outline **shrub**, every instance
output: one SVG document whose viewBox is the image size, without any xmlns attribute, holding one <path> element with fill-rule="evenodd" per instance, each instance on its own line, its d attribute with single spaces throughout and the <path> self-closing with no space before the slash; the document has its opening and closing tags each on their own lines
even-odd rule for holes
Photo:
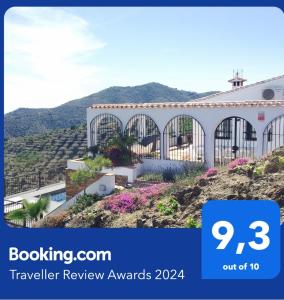
<svg viewBox="0 0 284 300">
<path fill-rule="evenodd" d="M 198 221 L 191 217 L 187 219 L 185 227 L 188 228 L 200 228 L 201 226 L 201 225 Z"/>
<path fill-rule="evenodd" d="M 279 172 L 280 166 L 279 162 L 271 160 L 272 161 L 265 161 L 264 166 L 264 174 L 275 173 Z"/>
<path fill-rule="evenodd" d="M 264 169 L 265 169 L 264 165 L 259 165 L 261 166 L 256 166 L 254 170 L 253 171 L 253 175 L 256 176 L 260 176 L 264 174 Z"/>
<path fill-rule="evenodd" d="M 151 198 L 158 197 L 166 189 L 168 185 L 164 183 L 160 183 L 162 184 L 152 185 L 146 188 L 141 188 L 128 191 L 113 195 L 106 199 L 103 203 L 103 208 L 109 210 L 114 213 L 130 213 L 146 205 Z"/>
<path fill-rule="evenodd" d="M 196 176 L 204 172 L 204 164 L 202 163 L 196 163 L 192 164 L 186 164 L 182 166 L 181 171 L 179 175 L 182 176 Z"/>
<path fill-rule="evenodd" d="M 110 210 L 114 213 L 129 213 L 134 211 L 141 207 L 141 206 L 145 204 L 144 199 L 145 198 L 141 198 L 136 195 L 135 196 L 130 194 L 123 193 L 123 194 L 118 195 L 107 201 L 107 203 L 105 206 L 105 208 Z"/>
<path fill-rule="evenodd" d="M 22 208 L 20 208 L 10 211 L 6 216 L 8 220 L 16 220 L 23 221 L 24 225 L 28 220 L 34 220 L 36 221 L 43 216 L 43 213 L 47 211 L 48 207 L 49 207 L 50 201 L 48 198 L 42 197 L 35 202 L 29 202 L 28 200 L 24 199 L 22 201 Z"/>
<path fill-rule="evenodd" d="M 174 193 L 178 192 L 185 187 L 186 187 L 196 184 L 196 179 L 200 178 L 198 176 L 202 174 L 204 171 L 204 166 L 200 164 L 195 164 L 190 166 L 191 167 L 187 166 L 186 167 L 181 169 L 181 173 L 180 173 L 175 176 L 175 183 L 172 184 L 169 190 L 170 193 Z"/>
<path fill-rule="evenodd" d="M 170 215 L 175 213 L 173 212 L 176 212 L 179 206 L 178 202 L 176 201 L 174 197 L 170 196 L 169 198 L 165 198 L 158 203 L 157 205 L 157 209 L 164 215 Z"/>
<path fill-rule="evenodd" d="M 218 172 L 217 169 L 213 168 L 209 168 L 206 173 L 205 172 L 206 177 L 211 177 L 217 175 Z"/>
<path fill-rule="evenodd" d="M 71 181 L 75 184 L 80 185 L 84 183 L 90 178 L 91 178 L 91 175 L 89 171 L 85 169 L 80 169 L 75 172 L 71 173 L 70 176 Z"/>
<path fill-rule="evenodd" d="M 166 182 L 175 182 L 175 173 L 173 169 L 172 168 L 168 168 L 164 170 L 163 169 L 162 178 L 163 176 L 163 181 Z"/>
<path fill-rule="evenodd" d="M 140 177 L 141 180 L 148 181 L 163 181 L 163 178 L 161 173 L 145 173 L 144 175 Z"/>
<path fill-rule="evenodd" d="M 284 168 L 284 156 L 279 156 L 279 163 L 281 168 Z"/>
<path fill-rule="evenodd" d="M 87 183 L 89 179 L 94 178 L 95 178 L 98 172 L 102 170 L 102 168 L 106 167 L 110 167 L 112 164 L 110 160 L 102 156 L 98 156 L 94 159 L 89 159 L 85 160 L 85 162 L 86 168 L 77 170 L 70 175 L 70 178 L 73 183 L 78 185 L 85 184 Z"/>
<path fill-rule="evenodd" d="M 69 220 L 69 216 L 68 212 L 64 211 L 66 212 L 61 212 L 57 214 L 45 217 L 35 224 L 34 227 L 38 227 L 45 228 L 45 227 L 50 228 L 60 228 L 64 227 L 68 220 Z"/>
<path fill-rule="evenodd" d="M 99 146 L 97 145 L 95 145 L 90 147 L 86 150 L 91 153 L 93 157 L 95 157 L 99 151 Z"/>
<path fill-rule="evenodd" d="M 239 158 L 234 160 L 228 164 L 228 168 L 229 170 L 233 170 L 237 167 L 240 166 L 245 165 L 251 161 L 247 158 Z"/>
<path fill-rule="evenodd" d="M 218 170 L 214 168 L 209 168 L 204 174 L 198 177 L 197 176 L 197 180 L 207 179 L 208 177 L 212 177 L 218 174 Z"/>
<path fill-rule="evenodd" d="M 111 160 L 114 166 L 118 166 L 122 165 L 124 166 L 133 164 L 134 161 L 139 161 L 136 155 L 130 151 L 133 144 L 136 142 L 136 138 L 127 134 L 125 135 L 124 135 L 120 133 L 116 135 L 109 141 L 109 145 L 102 151 L 105 156 Z"/>
<path fill-rule="evenodd" d="M 90 172 L 96 173 L 100 171 L 104 168 L 106 167 L 107 168 L 112 166 L 112 164 L 111 160 L 100 155 L 101 156 L 97 156 L 93 159 L 89 159 L 85 161 L 85 164 L 87 168 Z"/>
<path fill-rule="evenodd" d="M 131 151 L 127 149 L 123 149 L 123 150 L 114 145 L 112 145 L 104 150 L 104 156 L 109 159 L 110 159 L 113 165 L 116 166 L 124 166 L 131 165 L 132 163 L 132 155 Z"/>
<path fill-rule="evenodd" d="M 70 209 L 72 213 L 76 214 L 84 210 L 89 207 L 96 202 L 100 200 L 102 198 L 95 194 L 91 195 L 89 194 L 85 194 L 80 196 L 79 196 L 76 201 L 76 202 L 72 208 Z"/>
</svg>

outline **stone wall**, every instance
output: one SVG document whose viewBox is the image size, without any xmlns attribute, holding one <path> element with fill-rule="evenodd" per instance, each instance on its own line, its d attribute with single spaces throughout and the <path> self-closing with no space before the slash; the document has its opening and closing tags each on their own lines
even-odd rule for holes
<svg viewBox="0 0 284 300">
<path fill-rule="evenodd" d="M 119 175 L 115 175 L 115 184 L 119 186 L 124 186 L 122 187 L 126 186 L 126 185 L 128 182 L 128 176 Z"/>
</svg>

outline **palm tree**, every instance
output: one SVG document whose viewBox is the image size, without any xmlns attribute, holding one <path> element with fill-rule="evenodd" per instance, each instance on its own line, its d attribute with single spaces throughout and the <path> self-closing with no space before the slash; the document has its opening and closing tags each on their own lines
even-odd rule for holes
<svg viewBox="0 0 284 300">
<path fill-rule="evenodd" d="M 109 144 L 111 145 L 109 146 L 115 146 L 123 151 L 124 150 L 129 150 L 137 140 L 133 135 L 131 135 L 119 133 L 120 134 L 118 134 L 112 138 Z"/>
<path fill-rule="evenodd" d="M 12 211 L 7 214 L 7 219 L 12 220 L 18 221 L 22 221 L 23 222 L 23 226 L 26 227 L 27 220 L 28 221 L 37 221 L 39 217 L 41 218 L 43 214 L 43 212 L 46 212 L 48 208 L 50 201 L 49 199 L 42 197 L 44 198 L 40 198 L 37 202 L 31 203 L 29 202 L 25 199 L 22 200 L 23 207 Z"/>
</svg>

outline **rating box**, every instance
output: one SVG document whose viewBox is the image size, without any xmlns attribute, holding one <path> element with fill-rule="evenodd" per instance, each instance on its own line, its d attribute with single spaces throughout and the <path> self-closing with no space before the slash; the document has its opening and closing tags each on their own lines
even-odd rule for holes
<svg viewBox="0 0 284 300">
<path fill-rule="evenodd" d="M 202 279 L 270 279 L 276 277 L 280 270 L 280 211 L 279 207 L 274 201 L 266 200 L 211 200 L 202 208 Z"/>
</svg>

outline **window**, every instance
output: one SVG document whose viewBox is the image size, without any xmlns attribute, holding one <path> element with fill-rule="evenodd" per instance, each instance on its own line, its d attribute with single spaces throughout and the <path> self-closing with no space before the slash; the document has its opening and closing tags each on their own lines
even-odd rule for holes
<svg viewBox="0 0 284 300">
<path fill-rule="evenodd" d="M 131 147 L 131 151 L 136 154 L 139 158 L 160 159 L 161 154 L 160 153 L 160 132 L 158 127 L 153 119 L 143 114 L 137 114 L 132 117 L 128 122 L 125 129 L 125 135 L 134 137 L 135 141 Z"/>
<path fill-rule="evenodd" d="M 215 152 L 214 156 L 215 164 L 219 165 L 224 165 L 237 158 L 244 157 L 255 158 L 255 152 L 257 139 L 255 130 L 248 121 L 242 118 L 235 116 L 224 119 L 216 128 L 215 135 L 215 139 L 214 148 Z"/>
<path fill-rule="evenodd" d="M 265 129 L 263 133 L 263 153 L 264 155 L 271 152 L 276 149 L 284 146 L 284 115 L 279 115 L 281 116 L 277 117 L 270 122 Z"/>
<path fill-rule="evenodd" d="M 163 136 L 164 142 L 164 158 L 167 160 L 175 160 L 197 162 L 204 162 L 204 132 L 199 122 L 190 116 L 184 115 L 180 115 L 171 119 L 167 124 L 164 130 Z"/>
<path fill-rule="evenodd" d="M 268 142 L 272 142 L 273 138 L 273 131 L 271 127 L 268 131 Z"/>
<path fill-rule="evenodd" d="M 122 132 L 122 124 L 120 120 L 115 116 L 110 114 L 100 114 L 93 119 L 90 125 L 91 135 L 91 145 L 93 146 L 97 145 L 101 147 L 106 147 L 109 143 L 113 137 Z"/>
<path fill-rule="evenodd" d="M 231 137 L 232 132 L 231 131 L 231 118 L 227 118 L 229 119 L 225 119 L 218 127 L 215 133 L 215 138 L 218 139 L 230 139 Z"/>
<path fill-rule="evenodd" d="M 246 128 L 245 135 L 245 139 L 249 141 L 253 141 L 257 140 L 256 136 L 256 132 L 253 128 L 252 125 L 248 122 L 246 122 Z"/>
</svg>

